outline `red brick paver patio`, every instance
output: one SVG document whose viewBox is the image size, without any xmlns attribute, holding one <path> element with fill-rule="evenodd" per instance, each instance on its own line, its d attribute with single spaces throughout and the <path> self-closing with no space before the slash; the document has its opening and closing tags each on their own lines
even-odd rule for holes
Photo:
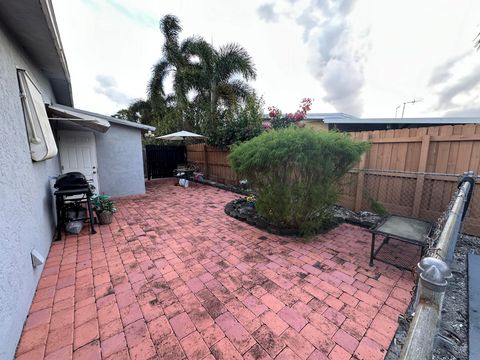
<svg viewBox="0 0 480 360">
<path fill-rule="evenodd" d="M 17 351 L 17 359 L 271 359 L 383 359 L 397 326 L 397 318 L 407 307 L 413 282 L 410 274 L 382 264 L 368 267 L 369 235 L 367 230 L 349 225 L 342 225 L 308 242 L 271 235 L 224 215 L 223 206 L 238 195 L 210 187 L 198 185 L 185 189 L 173 186 L 173 179 L 149 182 L 147 196 L 118 200 L 119 210 L 112 225 L 99 227 L 100 231 L 95 235 L 70 236 L 65 240 L 53 243 Z"/>
</svg>

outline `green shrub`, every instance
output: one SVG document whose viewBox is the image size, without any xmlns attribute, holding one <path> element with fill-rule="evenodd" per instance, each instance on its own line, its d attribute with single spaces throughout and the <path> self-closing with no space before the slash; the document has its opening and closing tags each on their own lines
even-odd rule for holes
<svg viewBox="0 0 480 360">
<path fill-rule="evenodd" d="M 383 216 L 388 214 L 388 213 L 384 206 L 379 202 L 373 198 L 371 197 L 369 197 L 370 210 L 377 214 Z"/>
<path fill-rule="evenodd" d="M 369 143 L 354 141 L 347 134 L 335 132 L 319 132 L 306 128 L 291 128 L 267 132 L 233 148 L 229 158 L 233 169 L 240 176 L 246 178 L 258 193 L 256 208 L 259 214 L 279 226 L 299 229 L 302 234 L 306 235 L 316 232 L 329 224 L 332 219 L 328 208 L 337 201 L 338 192 L 337 188 L 340 178 L 359 160 L 362 153 L 368 148 Z"/>
<path fill-rule="evenodd" d="M 263 110 L 263 99 L 252 93 L 247 96 L 243 104 L 234 111 L 224 113 L 220 124 L 212 128 L 203 129 L 201 133 L 208 137 L 208 143 L 222 149 L 228 148 L 232 145 L 240 143 L 251 139 L 258 135 L 262 132 Z"/>
<path fill-rule="evenodd" d="M 114 205 L 113 201 L 111 201 L 109 196 L 105 195 L 98 195 L 91 198 L 92 202 L 92 206 L 94 210 L 100 213 L 103 212 L 108 212 L 115 213 L 117 210 Z"/>
</svg>

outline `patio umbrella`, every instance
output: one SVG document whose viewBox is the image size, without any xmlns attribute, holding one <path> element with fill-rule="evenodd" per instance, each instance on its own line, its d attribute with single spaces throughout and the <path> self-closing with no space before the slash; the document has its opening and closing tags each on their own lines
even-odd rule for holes
<svg viewBox="0 0 480 360">
<path fill-rule="evenodd" d="M 183 141 L 187 139 L 202 139 L 206 138 L 205 136 L 186 131 L 182 130 L 182 131 L 177 132 L 157 137 L 157 139 L 170 140 L 183 140 Z"/>
<path fill-rule="evenodd" d="M 178 132 L 177 132 L 157 137 L 157 139 L 176 141 L 184 141 L 188 139 L 206 139 L 206 136 L 201 135 L 183 130 Z M 185 160 L 185 164 L 187 161 L 187 155 L 186 146 L 185 148 L 185 152 L 184 156 Z"/>
</svg>

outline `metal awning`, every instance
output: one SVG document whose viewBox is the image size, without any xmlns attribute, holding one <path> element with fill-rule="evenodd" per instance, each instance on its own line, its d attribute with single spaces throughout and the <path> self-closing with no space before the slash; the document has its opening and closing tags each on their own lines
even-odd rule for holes
<svg viewBox="0 0 480 360">
<path fill-rule="evenodd" d="M 48 119 L 58 121 L 70 121 L 80 126 L 98 131 L 104 133 L 111 127 L 110 122 L 102 118 L 84 114 L 75 110 L 65 109 L 65 107 L 60 107 L 53 105 L 47 105 L 53 116 Z"/>
</svg>

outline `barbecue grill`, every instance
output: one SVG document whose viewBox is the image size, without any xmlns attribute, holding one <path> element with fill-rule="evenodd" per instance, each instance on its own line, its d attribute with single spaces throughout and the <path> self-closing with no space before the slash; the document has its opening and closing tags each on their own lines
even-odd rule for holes
<svg viewBox="0 0 480 360">
<path fill-rule="evenodd" d="M 93 213 L 91 203 L 91 197 L 93 194 L 92 186 L 88 182 L 85 176 L 79 172 L 70 172 L 59 176 L 53 186 L 57 189 L 54 194 L 56 198 L 57 226 L 56 230 L 57 234 L 56 239 L 61 240 L 61 232 L 68 220 L 67 215 L 68 205 L 73 202 L 78 203 L 87 203 L 87 217 L 76 220 L 89 220 L 91 233 L 95 234 L 96 232 L 94 228 Z"/>
</svg>

